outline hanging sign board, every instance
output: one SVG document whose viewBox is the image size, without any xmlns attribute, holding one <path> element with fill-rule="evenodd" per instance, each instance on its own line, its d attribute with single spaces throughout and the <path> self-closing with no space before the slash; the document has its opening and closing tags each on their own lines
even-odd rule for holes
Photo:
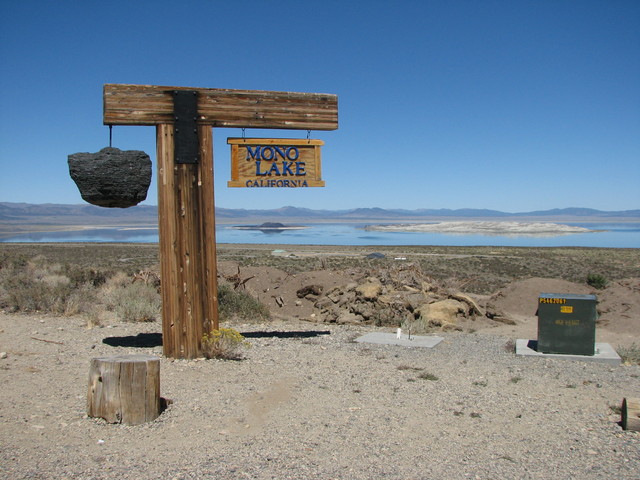
<svg viewBox="0 0 640 480">
<path fill-rule="evenodd" d="M 228 138 L 227 142 L 231 147 L 231 180 L 227 182 L 229 187 L 244 187 L 291 188 L 324 187 L 325 183 L 321 178 L 321 146 L 325 144 L 322 140 L 304 139 L 276 139 L 254 138 Z"/>
</svg>

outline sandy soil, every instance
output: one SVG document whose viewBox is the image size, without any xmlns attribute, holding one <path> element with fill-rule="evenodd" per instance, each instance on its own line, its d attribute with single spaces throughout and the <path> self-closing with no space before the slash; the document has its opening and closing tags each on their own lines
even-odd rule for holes
<svg viewBox="0 0 640 480">
<path fill-rule="evenodd" d="M 574 479 L 640 479 L 640 433 L 621 430 L 619 407 L 624 397 L 640 397 L 640 365 L 621 365 L 516 356 L 512 348 L 515 338 L 537 338 L 536 300 L 540 292 L 594 293 L 589 286 L 557 279 L 533 277 L 511 282 L 493 294 L 473 296 L 480 304 L 492 303 L 512 321 L 510 325 L 479 317 L 464 324 L 463 331 L 434 331 L 445 340 L 433 349 L 412 348 L 356 343 L 353 339 L 372 331 L 393 331 L 388 327 L 315 323 L 313 303 L 297 297 L 296 292 L 303 285 L 320 284 L 326 289 L 362 280 L 362 271 L 352 268 L 338 270 L 322 269 L 291 274 L 272 266 L 242 266 L 243 287 L 268 305 L 276 319 L 265 323 L 234 322 L 227 324 L 245 334 L 251 345 L 242 361 L 163 359 L 159 323 L 112 323 L 88 330 L 86 319 L 0 313 L 0 453 L 0 477 L 10 479 L 355 479 Z M 142 353 L 161 356 L 161 395 L 173 402 L 155 421 L 139 426 L 114 425 L 85 416 L 89 367 L 91 358 Z M 600 312 L 596 340 L 610 343 L 616 348 L 640 344 L 640 278 L 612 280 L 606 289 L 597 292 Z M 237 273 L 238 262 L 224 259 L 219 266 L 222 277 Z M 150 254 L 144 248 L 138 254 L 145 258 Z"/>
<path fill-rule="evenodd" d="M 472 332 L 438 332 L 445 340 L 432 350 L 356 343 L 354 338 L 371 331 L 392 331 L 367 325 L 312 324 L 313 307 L 295 296 L 296 289 L 305 284 L 340 285 L 355 280 L 357 272 L 324 270 L 290 275 L 272 267 L 243 267 L 246 288 L 270 306 L 277 320 L 266 323 L 232 323 L 252 344 L 241 361 L 161 359 L 161 395 L 174 403 L 154 421 L 140 426 L 113 425 L 85 416 L 89 362 L 94 357 L 145 353 L 161 356 L 160 323 L 118 323 L 87 330 L 85 318 L 0 314 L 0 380 L 0 477 L 11 479 L 81 478 L 86 479 L 373 479 L 451 479 L 640 478 L 640 433 L 622 431 L 618 409 L 624 397 L 640 397 L 640 365 L 615 366 L 573 361 L 517 357 L 512 350 L 515 338 L 536 338 L 535 299 L 542 290 L 590 293 L 590 288 L 561 280 L 533 278 L 514 282 L 485 300 L 492 300 L 516 322 L 510 325 L 475 319 Z M 618 280 L 599 293 L 602 314 L 597 329 L 598 340 L 626 346 L 638 341 L 640 314 L 640 279 Z M 221 262 L 221 273 L 235 274 L 235 262 Z"/>
<path fill-rule="evenodd" d="M 516 357 L 508 338 L 493 334 L 443 333 L 444 341 L 432 350 L 354 343 L 354 338 L 377 328 L 315 324 L 294 320 L 232 325 L 248 337 L 252 345 L 241 361 L 161 359 L 161 393 L 174 402 L 157 420 L 140 426 L 111 425 L 85 416 L 89 361 L 95 357 L 143 353 L 161 356 L 157 324 L 119 324 L 87 330 L 81 317 L 75 319 L 2 314 L 0 344 L 8 356 L 0 361 L 0 476 L 10 479 L 82 478 L 87 479 L 258 479 L 485 478 L 502 479 L 637 478 L 640 470 L 640 434 L 621 430 L 617 408 L 624 397 L 640 397 L 640 367 Z"/>
</svg>

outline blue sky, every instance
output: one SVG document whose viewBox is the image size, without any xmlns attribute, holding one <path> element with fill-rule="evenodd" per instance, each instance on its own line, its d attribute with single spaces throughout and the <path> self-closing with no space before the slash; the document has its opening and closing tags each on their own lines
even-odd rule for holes
<svg viewBox="0 0 640 480">
<path fill-rule="evenodd" d="M 68 173 L 67 155 L 78 152 L 95 152 L 108 145 L 109 129 L 102 124 L 102 88 L 104 83 L 121 83 L 326 93 L 339 95 L 339 130 L 310 134 L 324 141 L 322 170 L 327 187 L 306 189 L 228 188 L 230 156 L 226 138 L 242 136 L 241 129 L 214 129 L 215 205 L 227 208 L 276 208 L 287 205 L 311 208 L 341 209 L 363 207 L 402 208 L 486 208 L 514 212 L 577 206 L 609 210 L 640 209 L 640 2 L 636 0 L 536 0 L 256 1 L 16 1 L 0 0 L 0 201 L 39 203 L 83 203 Z M 147 151 L 154 162 L 154 178 L 146 204 L 156 204 L 154 127 L 113 127 L 113 147 Z M 306 131 L 246 130 L 246 136 L 306 138 Z"/>
</svg>

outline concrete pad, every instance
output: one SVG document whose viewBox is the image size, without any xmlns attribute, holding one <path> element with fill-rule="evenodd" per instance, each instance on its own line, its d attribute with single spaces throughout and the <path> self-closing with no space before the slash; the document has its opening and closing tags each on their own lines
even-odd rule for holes
<svg viewBox="0 0 640 480">
<path fill-rule="evenodd" d="M 434 348 L 434 347 L 443 340 L 443 337 L 431 336 L 421 336 L 411 335 L 410 340 L 407 334 L 402 334 L 400 338 L 398 338 L 396 333 L 372 332 L 355 339 L 355 342 L 362 343 L 368 343 L 388 345 L 395 345 L 407 347 Z"/>
<path fill-rule="evenodd" d="M 516 339 L 516 355 L 570 360 L 574 360 L 590 362 L 598 362 L 616 365 L 621 365 L 621 358 L 609 343 L 595 343 L 595 354 L 592 356 L 586 355 L 564 354 L 559 354 L 541 353 L 536 350 L 537 344 L 537 340 Z"/>
</svg>

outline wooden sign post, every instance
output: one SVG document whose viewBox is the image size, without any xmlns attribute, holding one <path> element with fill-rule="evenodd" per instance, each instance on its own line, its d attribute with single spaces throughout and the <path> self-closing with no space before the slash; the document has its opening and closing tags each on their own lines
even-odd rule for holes
<svg viewBox="0 0 640 480">
<path fill-rule="evenodd" d="M 196 358 L 202 355 L 202 338 L 205 333 L 218 328 L 217 277 L 212 127 L 317 130 L 334 130 L 338 128 L 337 95 L 323 94 L 131 85 L 106 84 L 103 89 L 104 111 L 103 121 L 105 125 L 156 125 L 159 235 L 162 286 L 163 352 L 165 356 L 175 358 Z"/>
</svg>

